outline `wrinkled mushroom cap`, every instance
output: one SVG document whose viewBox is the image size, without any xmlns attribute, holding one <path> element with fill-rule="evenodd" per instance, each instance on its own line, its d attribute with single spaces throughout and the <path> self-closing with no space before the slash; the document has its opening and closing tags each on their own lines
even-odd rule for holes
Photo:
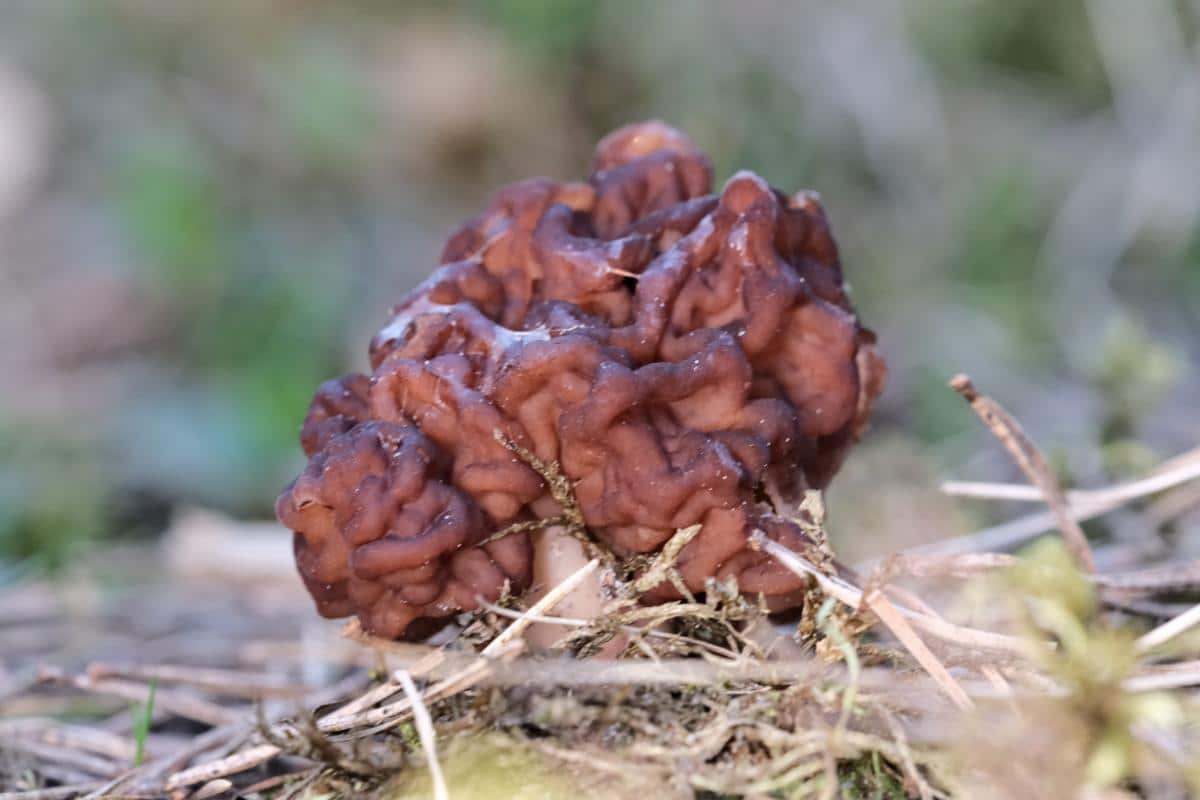
<svg viewBox="0 0 1200 800">
<path fill-rule="evenodd" d="M 532 553 L 526 533 L 492 536 L 513 523 L 554 517 L 562 512 L 541 476 L 499 440 L 505 439 L 558 466 L 571 482 L 588 534 L 620 558 L 655 552 L 680 528 L 703 525 L 675 562 L 688 591 L 702 593 L 708 578 L 735 578 L 742 593 L 761 595 L 774 610 L 802 603 L 803 581 L 748 544 L 755 529 L 792 547 L 803 545 L 803 532 L 765 500 L 796 501 L 805 489 L 825 487 L 863 428 L 886 373 L 870 332 L 860 326 L 843 286 L 837 250 L 822 208 L 813 194 L 783 195 L 753 173 L 739 172 L 712 196 L 710 164 L 685 135 L 657 121 L 623 127 L 600 141 L 588 182 L 525 181 L 502 188 L 484 211 L 449 237 L 440 267 L 395 307 L 392 319 L 370 343 L 372 375 L 348 375 L 318 389 L 301 435 L 309 466 L 279 498 L 277 514 L 294 532 L 297 565 L 322 615 L 358 615 L 367 631 L 387 637 L 415 636 L 432 623 L 530 585 Z M 649 603 L 678 597 L 678 589 L 666 582 L 643 597 Z"/>
</svg>

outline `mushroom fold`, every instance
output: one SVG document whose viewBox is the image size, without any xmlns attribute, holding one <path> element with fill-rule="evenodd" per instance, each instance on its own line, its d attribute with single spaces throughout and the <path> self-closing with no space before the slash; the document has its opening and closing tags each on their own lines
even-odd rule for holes
<svg viewBox="0 0 1200 800">
<path fill-rule="evenodd" d="M 688 591 L 703 594 L 707 578 L 736 578 L 739 590 L 779 610 L 802 604 L 803 581 L 749 544 L 755 529 L 791 547 L 803 546 L 804 533 L 769 502 L 795 503 L 807 489 L 825 487 L 862 431 L 887 372 L 869 331 L 859 324 L 845 290 L 835 242 L 815 194 L 784 195 L 750 172 L 737 173 L 713 196 L 711 164 L 683 134 L 657 121 L 623 127 L 600 141 L 587 182 L 525 181 L 500 189 L 485 210 L 450 236 L 439 269 L 404 298 L 370 346 L 371 375 L 352 374 L 319 388 L 300 434 L 309 465 L 278 499 L 277 515 L 293 532 L 298 569 L 323 616 L 357 615 L 367 631 L 389 638 L 420 636 L 445 619 L 532 583 L 533 551 L 528 532 L 493 536 L 512 524 L 553 518 L 563 513 L 542 476 L 504 442 L 521 446 L 569 478 L 589 536 L 619 558 L 656 553 L 681 527 L 703 526 L 677 557 L 676 567 Z M 648 603 L 680 597 L 667 581 L 642 597 Z"/>
</svg>

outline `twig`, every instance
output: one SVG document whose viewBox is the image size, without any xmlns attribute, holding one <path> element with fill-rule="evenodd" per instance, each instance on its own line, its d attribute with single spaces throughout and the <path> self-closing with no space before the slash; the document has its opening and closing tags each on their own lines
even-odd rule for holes
<svg viewBox="0 0 1200 800">
<path fill-rule="evenodd" d="M 426 689 L 426 701 L 432 701 L 456 693 L 477 684 L 491 673 L 491 660 L 511 655 L 521 635 L 537 618 L 554 607 L 579 586 L 599 565 L 599 559 L 593 559 L 553 588 L 496 637 L 481 653 L 481 657 L 457 673 Z M 407 698 L 385 706 L 352 714 L 336 714 L 328 716 L 318 722 L 318 727 L 323 731 L 350 730 L 368 726 L 368 730 L 354 730 L 356 737 L 388 728 L 407 718 L 413 711 L 413 704 Z"/>
<path fill-rule="evenodd" d="M 69 767 L 88 775 L 103 778 L 111 778 L 121 770 L 121 764 L 110 759 L 84 751 L 66 748 L 25 737 L 11 737 L 4 742 L 4 746 L 15 751 L 23 752 L 35 758 L 58 766 Z"/>
<path fill-rule="evenodd" d="M 167 779 L 166 789 L 171 790 L 220 777 L 238 773 L 266 763 L 282 753 L 282 748 L 272 744 L 264 744 L 209 762 L 176 772 Z M 316 694 L 324 694 L 343 687 L 336 685 L 320 691 Z M 310 700 L 312 705 L 321 705 L 320 701 L 314 703 Z"/>
<path fill-rule="evenodd" d="M 437 753 L 436 744 L 436 734 L 431 717 L 419 691 L 408 672 L 399 670 L 394 673 L 396 678 L 400 683 L 413 708 L 414 721 L 429 769 L 435 800 L 449 800 L 449 795 Z"/>
<path fill-rule="evenodd" d="M 494 437 L 503 446 L 523 461 L 544 480 L 551 495 L 560 507 L 564 527 L 571 529 L 573 533 L 585 535 L 586 528 L 581 510 L 575 497 L 572 482 L 562 471 L 557 463 L 544 461 L 534 453 L 508 437 L 501 430 L 494 430 Z"/>
<path fill-rule="evenodd" d="M 1188 603 L 1182 603 L 1162 602 L 1135 596 L 1130 593 L 1117 590 L 1104 590 L 1101 596 L 1105 605 L 1110 608 L 1127 612 L 1133 615 L 1164 620 L 1168 620 L 1185 612 L 1192 606 Z"/>
<path fill-rule="evenodd" d="M 187 769 L 176 772 L 167 779 L 165 789 L 170 790 L 247 770 L 269 761 L 282 753 L 282 749 L 272 744 L 265 744 Z M 328 694 L 341 694 L 346 688 L 340 683 L 317 691 L 310 701 L 311 705 L 320 705 Z M 187 752 L 176 755 L 168 768 L 177 768 L 208 747 L 197 749 L 194 742 Z M 201 738 L 217 733 L 215 729 L 204 734 Z M 244 730 L 247 726 L 235 728 L 233 735 L 237 735 L 237 730 Z"/>
<path fill-rule="evenodd" d="M 1034 513 L 962 536 L 943 540 L 906 549 L 902 554 L 935 555 L 948 555 L 986 551 L 1002 550 L 1016 546 L 1055 528 L 1058 519 L 1049 511 Z M 1094 506 L 1087 508 L 1073 509 L 1071 513 L 1076 521 L 1081 522 L 1101 515 L 1116 508 L 1115 504 L 1111 506 Z M 860 566 L 869 567 L 875 565 L 873 561 Z"/>
<path fill-rule="evenodd" d="M 1161 592 L 1189 590 L 1200 586 L 1200 560 L 1183 563 L 1165 564 L 1138 570 L 1113 573 L 1093 573 L 1087 577 L 1101 590 L 1104 603 L 1136 613 L 1158 616 L 1174 616 L 1182 611 L 1172 611 L 1170 607 L 1140 601 L 1137 597 Z M 905 574 L 920 578 L 935 577 L 950 577 L 966 579 L 1016 565 L 1019 561 L 1014 555 L 999 553 L 981 552 L 939 556 L 933 555 L 893 554 L 876 566 L 867 585 L 898 574 Z M 937 616 L 920 598 L 898 586 L 887 585 L 885 590 L 911 607 L 930 616 Z"/>
<path fill-rule="evenodd" d="M 992 398 L 979 394 L 967 375 L 959 374 L 950 381 L 951 387 L 966 399 L 976 413 L 998 438 L 1034 485 L 1039 489 L 1050 508 L 1071 552 L 1077 563 L 1084 572 L 1095 572 L 1094 560 L 1086 536 L 1079 524 L 1070 512 L 1061 488 L 1040 451 L 1013 417 Z"/>
<path fill-rule="evenodd" d="M 1022 657 L 1028 656 L 1030 652 L 1029 644 L 1021 638 L 961 626 L 902 606 L 896 606 L 898 613 L 911 622 L 913 626 L 949 644 L 994 651 Z M 813 576 L 827 593 L 831 594 L 846 605 L 857 608 L 862 604 L 862 591 L 841 579 L 823 575 L 806 559 L 757 531 L 753 535 L 752 539 L 792 571 L 799 570 Z"/>
<path fill-rule="evenodd" d="M 1150 525 L 1157 529 L 1169 524 L 1200 505 L 1200 484 L 1193 484 L 1165 494 L 1148 503 L 1144 511 L 1145 516 Z"/>
<path fill-rule="evenodd" d="M 21 791 L 0 792 L 0 800 L 67 800 L 94 790 L 103 784 L 99 782 L 89 783 Z"/>
<path fill-rule="evenodd" d="M 549 591 L 537 601 L 519 618 L 501 632 L 481 653 L 484 658 L 495 658 L 512 641 L 519 637 L 533 622 L 531 617 L 541 616 L 556 606 L 583 583 L 600 565 L 599 559 L 593 558 Z"/>
<path fill-rule="evenodd" d="M 737 653 L 725 647 L 699 639 L 668 631 L 623 624 L 616 627 L 617 630 L 635 637 L 647 637 L 687 644 L 697 649 L 719 657 L 730 658 L 736 657 Z M 596 620 L 564 617 L 555 617 L 540 615 L 528 615 L 532 623 L 550 624 L 575 628 L 585 628 L 596 624 Z M 517 619 L 526 614 L 483 601 L 480 606 L 497 615 Z"/>
<path fill-rule="evenodd" d="M 1106 505 L 1110 503 L 1124 503 L 1163 491 L 1193 480 L 1200 478 L 1200 447 L 1186 452 L 1172 459 L 1169 463 L 1178 465 L 1163 472 L 1161 466 L 1147 477 L 1097 490 L 1068 490 L 1063 493 L 1070 506 Z M 1045 499 L 1039 487 L 1018 484 L 956 481 L 947 481 L 942 484 L 942 491 L 951 495 L 977 498 L 1040 502 Z"/>
<path fill-rule="evenodd" d="M 1018 563 L 1018 559 L 1010 554 L 987 552 L 937 556 L 929 556 L 898 553 L 884 559 L 881 568 L 893 574 L 905 574 L 920 578 L 937 577 L 971 578 L 1000 569 L 1011 567 Z"/>
<path fill-rule="evenodd" d="M 974 705 L 966 693 L 941 662 L 932 652 L 888 599 L 880 593 L 876 592 L 866 597 L 867 604 L 942 688 L 961 710 L 973 709 Z"/>
<path fill-rule="evenodd" d="M 999 670 L 994 665 L 986 664 L 980 668 L 980 672 L 989 680 L 994 688 L 1003 696 L 1010 696 L 1014 693 L 1012 687 Z"/>
<path fill-rule="evenodd" d="M 1187 590 L 1200 586 L 1200 559 L 1181 563 L 1171 563 L 1116 573 L 1099 573 L 1093 576 L 1093 581 L 1102 588 L 1132 593 L 1149 593 Z"/>
<path fill-rule="evenodd" d="M 638 596 L 652 589 L 665 581 L 669 581 L 683 597 L 693 603 L 695 598 L 685 585 L 682 578 L 675 565 L 677 559 L 680 553 L 699 533 L 704 526 L 697 524 L 684 528 L 678 529 L 666 543 L 653 563 L 632 583 L 631 590 L 633 595 Z"/>
<path fill-rule="evenodd" d="M 280 754 L 281 748 L 271 744 L 264 744 L 247 749 L 213 762 L 203 764 L 175 773 L 166 781 L 165 788 L 168 792 L 186 786 L 241 772 L 265 763 Z"/>
<path fill-rule="evenodd" d="M 1200 623 L 1200 603 L 1185 612 L 1164 623 L 1143 635 L 1135 642 L 1139 651 L 1144 652 L 1155 649 Z"/>
<path fill-rule="evenodd" d="M 321 767 L 308 767 L 292 772 L 267 778 L 240 789 L 239 796 L 248 797 L 264 792 L 289 782 L 306 778 L 315 778 L 321 771 Z"/>
<path fill-rule="evenodd" d="M 553 517 L 525 520 L 512 523 L 498 530 L 483 540 L 480 544 L 488 544 L 518 533 L 531 533 L 553 527 L 567 527 L 571 521 L 564 515 L 559 515 Z"/>
<path fill-rule="evenodd" d="M 719 686 L 734 682 L 755 682 L 768 685 L 788 685 L 843 677 L 836 667 L 814 659 L 793 659 L 775 662 L 747 659 L 662 658 L 657 661 L 636 659 L 618 660 L 547 660 L 522 658 L 505 663 L 497 663 L 490 674 L 477 683 L 481 686 L 526 686 L 534 684 L 541 686 L 580 687 L 641 685 L 646 686 L 708 685 Z M 885 669 L 864 669 L 864 682 L 872 688 L 883 688 L 894 681 L 895 674 Z"/>
<path fill-rule="evenodd" d="M 220 744 L 235 740 L 249 731 L 251 726 L 246 722 L 240 721 L 211 729 L 194 738 L 178 750 L 127 772 L 90 793 L 87 798 L 111 796 L 121 786 L 132 782 L 137 786 L 147 786 L 154 785 L 170 772 L 181 768 L 193 758 Z"/>
<path fill-rule="evenodd" d="M 1000 550 L 1016 546 L 1055 527 L 1057 520 L 1052 512 L 1036 512 L 966 535 L 907 549 L 905 553 L 929 555 L 946 555 L 979 551 Z M 1163 476 L 1164 482 L 1160 487 L 1160 491 L 1190 480 L 1190 471 L 1200 460 L 1200 450 L 1191 450 L 1161 464 L 1153 470 L 1150 477 Z M 1119 507 L 1128 501 L 1119 497 L 1070 506 L 1069 513 L 1079 523 L 1102 515 Z"/>
<path fill-rule="evenodd" d="M 295 696 L 311 691 L 311 687 L 300 685 L 293 681 L 250 671 L 191 667 L 156 664 L 115 664 L 103 662 L 92 662 L 85 671 L 91 680 L 102 680 L 116 677 L 148 682 L 156 681 L 160 684 L 182 684 L 202 689 L 215 694 L 256 699 L 264 697 L 284 697 Z"/>
<path fill-rule="evenodd" d="M 1200 685 L 1200 660 L 1193 660 L 1153 669 L 1128 678 L 1122 682 L 1122 688 L 1130 692 L 1153 691 L 1164 689 L 1191 687 Z"/>
<path fill-rule="evenodd" d="M 189 800 L 208 800 L 226 793 L 233 788 L 233 783 L 225 778 L 219 778 L 210 781 L 198 789 L 190 796 Z"/>
<path fill-rule="evenodd" d="M 159 708 L 214 727 L 241 719 L 243 715 L 236 709 L 220 705 L 180 691 L 160 690 L 156 694 L 156 703 Z M 57 670 L 50 669 L 43 672 L 43 680 L 68 685 L 85 692 L 110 695 L 134 702 L 141 702 L 146 699 L 148 688 L 146 684 L 114 678 L 93 679 L 85 675 L 67 676 Z"/>
<path fill-rule="evenodd" d="M 522 521 L 510 525 L 493 534 L 487 541 L 491 541 L 521 531 L 529 532 L 557 527 L 580 542 L 589 556 L 599 558 L 608 566 L 614 566 L 619 560 L 606 544 L 590 534 L 575 492 L 574 481 L 562 471 L 561 465 L 555 461 L 544 461 L 533 452 L 508 437 L 497 428 L 493 433 L 495 440 L 515 455 L 543 479 L 551 496 L 560 508 L 560 514 L 550 519 Z"/>
<path fill-rule="evenodd" d="M 424 677 L 432 673 L 448 661 L 448 656 L 445 650 L 424 645 L 395 642 L 378 638 L 364 632 L 358 624 L 357 620 L 352 620 L 343 631 L 343 635 L 379 652 L 386 662 L 388 655 L 395 651 L 404 651 L 406 660 L 410 664 L 405 668 L 411 677 Z M 336 709 L 335 714 L 352 714 L 368 709 L 389 698 L 402 690 L 393 675 L 386 680 Z M 407 657 L 418 653 L 421 655 L 414 661 Z"/>
<path fill-rule="evenodd" d="M 135 744 L 127 738 L 100 728 L 65 723 L 57 720 L 41 718 L 27 718 L 0 721 L 0 737 L 9 738 L 35 739 L 47 745 L 72 750 L 82 750 L 102 755 L 113 761 L 126 762 L 134 758 Z"/>
<path fill-rule="evenodd" d="M 915 633 L 896 608 L 880 593 L 874 592 L 864 597 L 862 592 L 838 579 L 823 575 L 817 568 L 801 556 L 782 545 L 769 539 L 760 531 L 755 531 L 752 536 L 754 542 L 779 561 L 782 565 L 801 577 L 812 576 L 827 593 L 856 610 L 864 601 L 905 646 L 958 707 L 964 710 L 972 708 L 974 703 L 941 662 Z"/>
</svg>

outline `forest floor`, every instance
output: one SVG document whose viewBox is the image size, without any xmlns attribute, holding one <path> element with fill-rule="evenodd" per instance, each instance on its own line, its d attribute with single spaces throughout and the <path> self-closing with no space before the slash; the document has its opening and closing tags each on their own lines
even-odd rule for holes
<svg viewBox="0 0 1200 800">
<path fill-rule="evenodd" d="M 1166 549 L 1088 542 L 1078 522 L 1122 507 L 1139 516 L 1166 543 L 1173 520 L 1200 503 L 1200 449 L 1170 460 L 1137 481 L 1102 489 L 1062 492 L 1016 422 L 987 398 L 970 397 L 977 411 L 1031 477 L 1029 486 L 957 483 L 944 487 L 953 494 L 1043 502 L 1046 507 L 995 528 L 851 569 L 822 544 L 798 554 L 760 536 L 757 546 L 812 581 L 809 601 L 799 618 L 776 620 L 730 586 L 712 583 L 704 598 L 649 607 L 615 600 L 606 616 L 592 621 L 555 618 L 554 604 L 600 563 L 595 560 L 533 605 L 508 597 L 417 645 L 376 640 L 356 627 L 316 620 L 273 523 L 245 524 L 198 510 L 179 512 L 161 544 L 105 549 L 56 579 L 10 578 L 0 590 L 0 799 L 89 797 L 446 798 L 672 797 L 821 798 L 1189 797 L 1200 793 L 1200 563 Z M 564 638 L 552 652 L 530 652 L 521 634 L 534 623 L 561 625 Z M 813 492 L 795 514 L 817 543 L 825 542 L 821 498 Z M 630 642 L 619 659 L 590 657 L 616 635 Z M 662 580 L 673 568 L 667 554 L 650 566 Z M 1048 533 L 1015 556 L 1004 551 Z"/>
</svg>

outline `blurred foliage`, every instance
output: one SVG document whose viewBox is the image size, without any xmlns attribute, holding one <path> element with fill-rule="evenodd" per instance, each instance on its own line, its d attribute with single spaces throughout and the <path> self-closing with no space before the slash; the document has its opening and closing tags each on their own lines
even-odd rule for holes
<svg viewBox="0 0 1200 800">
<path fill-rule="evenodd" d="M 1093 382 L 1104 403 L 1101 437 L 1109 452 L 1119 448 L 1127 452 L 1134 442 L 1138 421 L 1153 411 L 1180 377 L 1181 359 L 1162 344 L 1151 339 L 1143 326 L 1122 315 L 1111 320 L 1101 342 L 1098 362 L 1093 373 Z M 1134 470 L 1117 468 L 1116 472 L 1129 472 L 1148 467 L 1147 459 L 1140 459 Z M 1119 458 L 1114 465 L 1127 460 Z"/>
<path fill-rule="evenodd" d="M 1132 692 L 1122 684 L 1135 673 L 1141 653 L 1135 644 L 1137 632 L 1133 625 L 1117 623 L 1104 614 L 1093 583 L 1077 569 L 1060 537 L 1044 537 L 1025 550 L 1021 562 L 999 578 L 993 594 L 1011 605 L 1024 627 L 1035 663 L 1066 692 L 1048 703 L 1066 720 L 1076 720 L 1081 741 L 1064 741 L 1060 753 L 1064 773 L 1077 770 L 1091 787 L 1109 787 L 1152 776 L 1170 762 L 1145 735 L 1145 731 L 1175 731 L 1186 726 L 1193 710 L 1191 700 L 1182 694 L 1163 691 Z"/>
<path fill-rule="evenodd" d="M 946 270 L 967 302 L 974 302 L 979 312 L 993 317 L 997 325 L 1013 332 L 1014 358 L 1049 359 L 1053 345 L 1053 332 L 1045 316 L 1050 310 L 1029 300 L 1036 288 L 1034 282 L 1038 247 L 1045 234 L 1047 210 L 1037 197 L 1034 179 L 1019 165 L 1010 165 L 980 178 L 971 188 L 955 225 L 959 237 L 952 258 L 952 266 Z"/>
<path fill-rule="evenodd" d="M 97 455 L 89 449 L 58 440 L 51 431 L 16 431 L 10 428 L 0 428 L 0 542 L 4 546 L 3 555 L 15 560 L 30 560 L 35 567 L 57 568 L 63 565 L 87 543 L 104 533 L 106 527 L 103 510 L 112 487 L 105 479 L 105 470 Z"/>
<path fill-rule="evenodd" d="M 1146 41 L 1125 61 L 1105 51 L 1098 30 L 1112 4 L 1074 0 L 942 3 L 918 0 L 871 4 L 753 2 L 722 4 L 501 0 L 317 3 L 276 0 L 190 4 L 127 0 L 18 0 L 0 6 L 0 77 L 12 73 L 44 99 L 52 126 L 41 177 L 9 219 L 0 217 L 0 318 L 11 315 L 0 393 L 0 555 L 61 563 L 79 540 L 103 536 L 182 502 L 262 516 L 301 462 L 295 434 L 312 390 L 327 377 L 365 366 L 364 343 L 396 297 L 434 265 L 440 239 L 499 183 L 533 174 L 579 175 L 596 137 L 631 119 L 658 115 L 685 129 L 712 154 L 720 180 L 742 166 L 755 169 L 786 190 L 815 187 L 829 207 L 862 316 L 879 333 L 893 372 L 876 427 L 905 432 L 930 471 L 969 462 L 984 435 L 944 381 L 964 368 L 1020 415 L 1035 436 L 1060 435 L 1066 473 L 1094 479 L 1131 469 L 1197 430 L 1180 411 L 1195 388 L 1200 320 L 1200 230 L 1187 197 L 1153 182 L 1125 192 L 1151 145 L 1129 132 L 1118 111 L 1155 92 L 1113 71 L 1161 50 Z M 1109 249 L 1109 264 L 1089 248 L 1123 225 L 1097 212 L 1081 230 L 1069 226 L 1072 197 L 1128 197 L 1172 207 L 1171 225 L 1144 225 Z M 1194 45 L 1194 12 L 1168 2 L 1159 7 Z M 1117 171 L 1105 193 L 1080 190 L 1100 167 Z M 44 336 L 18 347 L 21 319 L 35 319 Z M 1197 82 L 1187 68 L 1166 75 L 1185 93 Z M 870 473 L 871 443 L 846 468 Z M 981 470 L 1011 479 L 1002 453 Z M 0 138 L 21 120 L 5 113 L 0 92 Z M 1166 176 L 1188 159 L 1166 149 Z M 1081 454 L 1107 446 L 1105 464 Z M 1071 387 L 1094 393 L 1085 404 Z"/>
<path fill-rule="evenodd" d="M 1064 101 L 1082 106 L 1095 106 L 1110 99 L 1104 69 L 1088 22 L 1084 0 L 1058 0 L 1051 2 L 1036 0 L 1015 0 L 1000 4 L 977 0 L 946 5 L 935 0 L 921 0 L 911 17 L 916 38 L 930 58 L 951 80 L 970 81 L 1003 78 L 1006 73 L 1015 73 L 1030 81 L 1039 82 L 1062 93 Z"/>
</svg>

